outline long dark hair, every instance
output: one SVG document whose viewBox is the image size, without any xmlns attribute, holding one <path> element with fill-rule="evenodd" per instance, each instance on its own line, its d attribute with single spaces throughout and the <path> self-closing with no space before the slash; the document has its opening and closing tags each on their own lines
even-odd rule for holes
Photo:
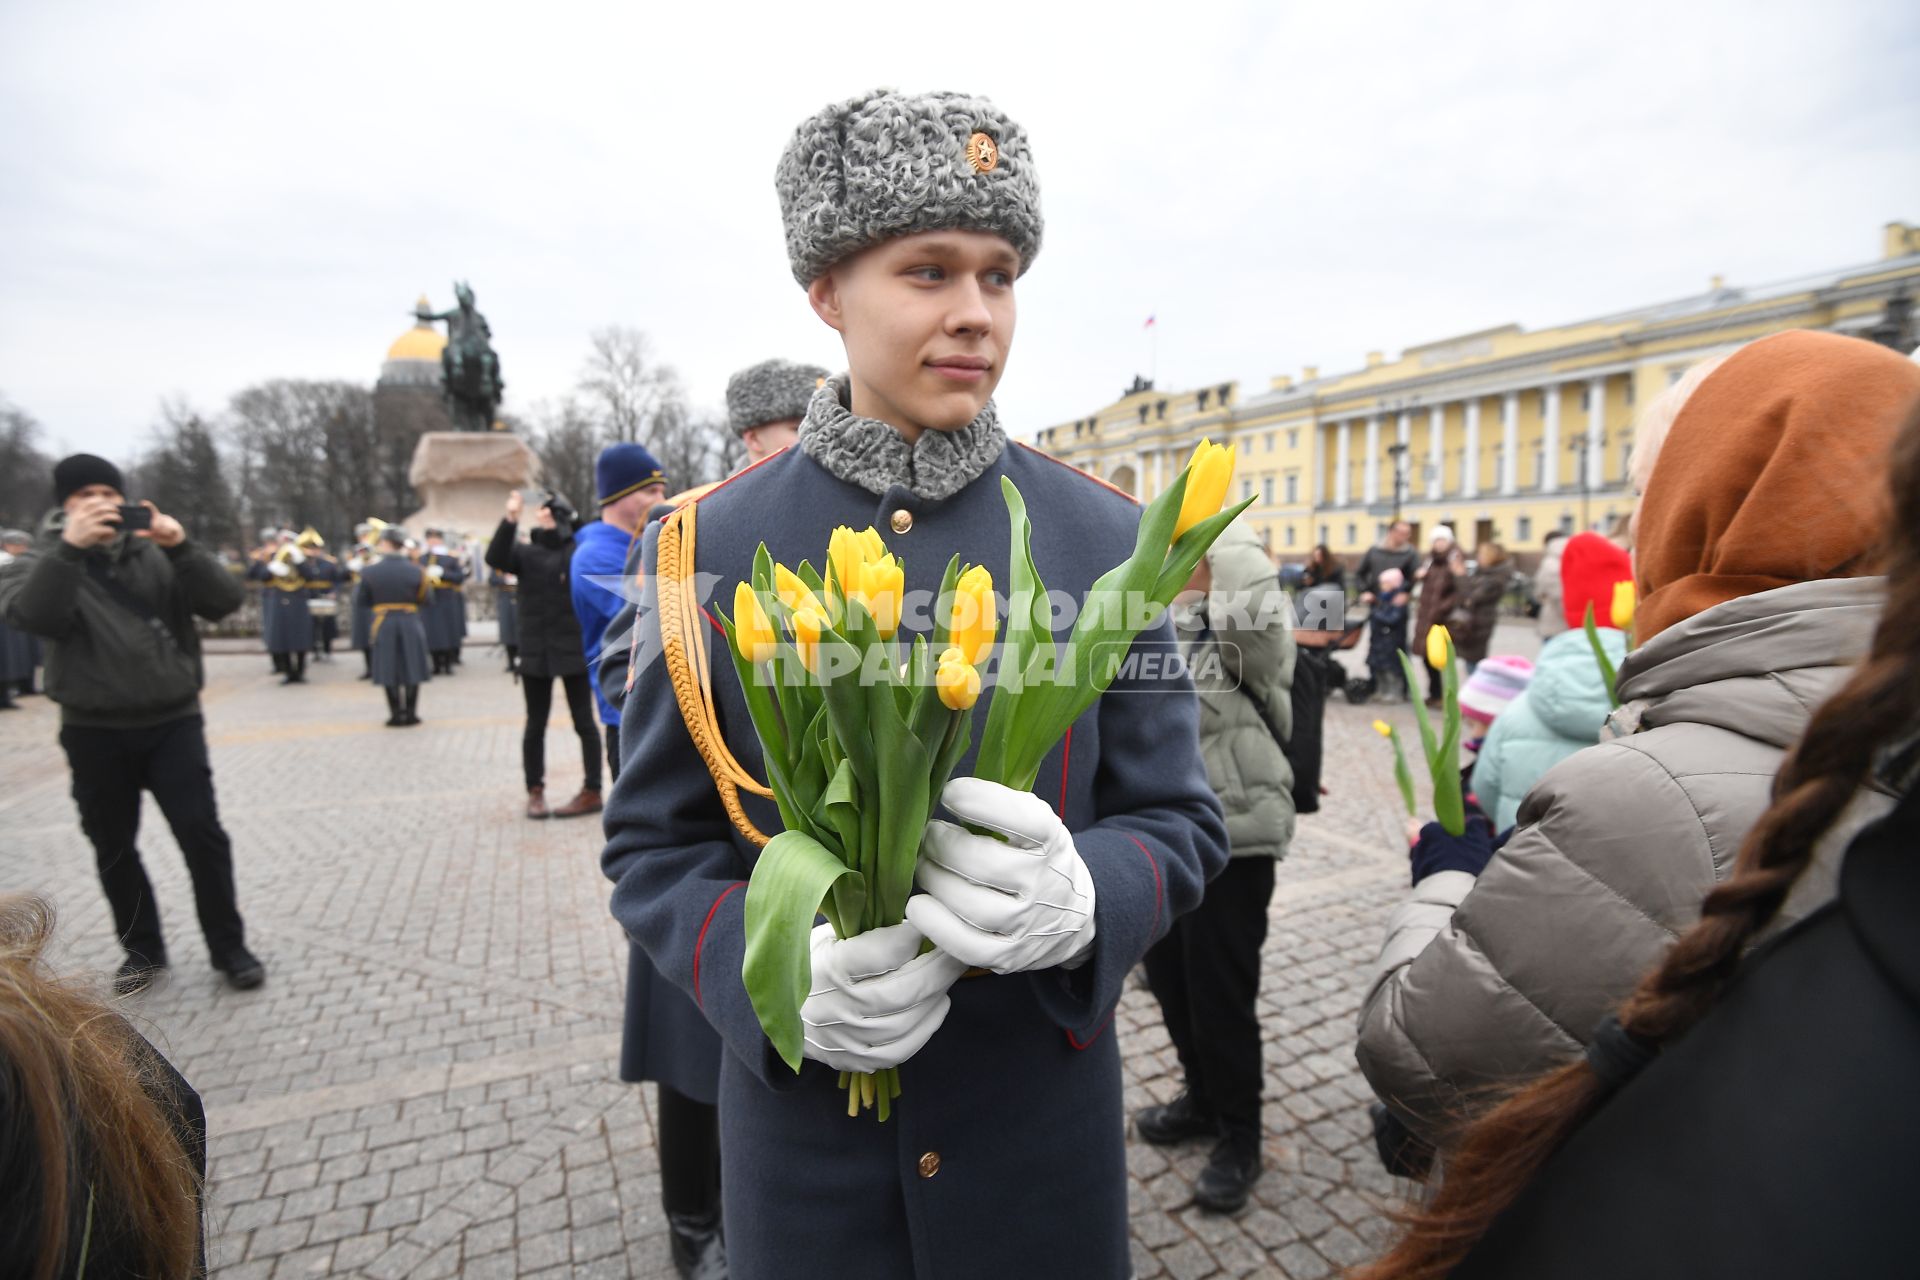
<svg viewBox="0 0 1920 1280">
<path fill-rule="evenodd" d="M 1891 458 L 1891 511 L 1884 523 L 1882 562 L 1889 578 L 1889 595 L 1869 653 L 1844 685 L 1817 710 L 1775 777 L 1772 804 L 1747 835 L 1729 878 L 1705 896 L 1700 919 L 1641 980 L 1619 1009 L 1618 1020 L 1627 1035 L 1658 1047 L 1692 1028 L 1717 1001 L 1746 949 L 1775 915 L 1794 883 L 1811 862 L 1816 845 L 1868 778 L 1880 748 L 1902 741 L 1920 724 L 1920 410 L 1914 411 L 1895 440 Z M 1349 1273 L 1352 1280 L 1425 1280 L 1449 1274 L 1605 1097 L 1599 1081 L 1583 1057 L 1526 1085 L 1469 1127 L 1445 1155 L 1443 1182 L 1427 1205 L 1405 1216 L 1406 1234 L 1384 1258 Z"/>
<path fill-rule="evenodd" d="M 91 1261 L 99 1265 L 111 1242 L 113 1260 L 157 1280 L 188 1277 L 195 1269 L 200 1234 L 198 1173 L 153 1097 L 166 1086 L 149 1076 L 160 1068 L 131 1027 L 79 982 L 56 977 L 45 964 L 44 952 L 55 918 L 46 900 L 24 894 L 0 897 L 0 1183 L 8 1194 L 0 1219 L 0 1252 L 14 1275 L 51 1280 L 89 1247 Z"/>
</svg>

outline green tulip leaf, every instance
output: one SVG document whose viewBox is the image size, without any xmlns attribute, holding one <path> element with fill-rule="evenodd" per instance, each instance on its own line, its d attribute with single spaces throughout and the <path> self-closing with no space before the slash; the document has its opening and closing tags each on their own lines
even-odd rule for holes
<svg viewBox="0 0 1920 1280">
<path fill-rule="evenodd" d="M 746 947 L 742 967 L 742 981 L 764 1032 L 780 1057 L 797 1073 L 801 1066 L 803 1038 L 800 1010 L 810 989 L 810 935 L 824 899 L 843 879 L 852 883 L 835 895 L 843 901 L 850 895 L 865 896 L 865 883 L 824 845 L 802 832 L 790 830 L 774 836 L 758 855 L 749 881 L 744 907 Z"/>
</svg>

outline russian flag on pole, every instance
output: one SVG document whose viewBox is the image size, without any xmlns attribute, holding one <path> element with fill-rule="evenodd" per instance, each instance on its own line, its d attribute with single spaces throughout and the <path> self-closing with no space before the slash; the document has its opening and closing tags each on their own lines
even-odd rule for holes
<svg viewBox="0 0 1920 1280">
<path fill-rule="evenodd" d="M 1143 328 L 1151 328 L 1155 326 L 1156 320 L 1156 315 L 1149 315 L 1144 323 Z"/>
</svg>

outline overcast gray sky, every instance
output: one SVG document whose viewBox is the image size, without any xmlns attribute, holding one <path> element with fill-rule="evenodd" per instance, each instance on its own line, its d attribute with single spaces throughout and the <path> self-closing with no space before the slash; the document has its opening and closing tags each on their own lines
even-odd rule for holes
<svg viewBox="0 0 1920 1280">
<path fill-rule="evenodd" d="M 775 354 L 840 366 L 840 351 L 787 274 L 771 173 L 794 123 L 821 105 L 877 85 L 985 93 L 1027 126 L 1043 182 L 1047 243 L 1020 287 L 1019 336 L 998 398 L 1008 426 L 1022 433 L 1102 406 L 1150 362 L 1144 318 L 1158 315 L 1157 377 L 1164 387 L 1358 365 L 1369 348 L 1398 348 L 1512 320 L 1535 328 L 1697 291 L 1715 271 L 1749 284 L 1876 258 L 1884 221 L 1920 219 L 1920 11 L 1910 0 L 1561 5 L 1154 4 L 1150 5 L 632 4 L 0 5 L 0 390 L 43 421 L 52 446 L 128 454 L 171 394 L 213 411 L 246 383 L 275 376 L 370 380 L 419 292 L 448 306 L 453 277 L 471 279 L 501 351 L 511 410 L 566 392 L 596 325 L 644 328 L 701 404 L 718 405 L 731 370 Z"/>
</svg>

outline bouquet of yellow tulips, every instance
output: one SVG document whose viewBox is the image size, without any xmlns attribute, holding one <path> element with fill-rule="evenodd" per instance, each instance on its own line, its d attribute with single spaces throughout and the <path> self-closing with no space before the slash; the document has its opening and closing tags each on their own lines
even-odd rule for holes
<svg viewBox="0 0 1920 1280">
<path fill-rule="evenodd" d="M 1458 836 L 1465 833 L 1465 814 L 1459 760 L 1461 718 L 1455 648 L 1447 626 L 1436 624 L 1429 629 L 1426 642 L 1427 663 L 1443 672 L 1443 725 L 1437 735 L 1425 705 L 1415 697 L 1414 708 L 1431 779 L 1436 820 L 1448 834 Z M 1419 689 L 1419 679 L 1411 658 L 1403 651 L 1399 655 L 1410 691 Z M 1403 782 L 1403 795 L 1411 796 L 1411 780 Z M 1393 739 L 1397 753 L 1399 746 L 1396 734 Z"/>
<path fill-rule="evenodd" d="M 995 651 L 998 622 L 992 575 L 982 566 L 948 562 L 936 602 L 933 636 L 915 638 L 900 657 L 904 570 L 875 530 L 840 528 L 830 536 L 824 576 L 804 560 L 795 569 L 774 563 L 763 543 L 755 557 L 751 581 L 736 585 L 731 616 L 720 619 L 765 759 L 768 781 L 785 828 L 760 851 L 746 893 L 743 981 L 762 1028 L 783 1060 L 799 1071 L 803 1039 L 800 1010 L 810 988 L 809 937 L 821 913 L 840 939 L 901 922 L 914 883 L 921 837 L 939 793 L 972 744 L 972 710 L 983 688 L 981 667 Z M 1043 757 L 1113 681 L 1133 640 L 1164 611 L 1219 533 L 1247 504 L 1220 511 L 1231 477 L 1234 452 L 1206 441 L 1170 488 L 1144 509 L 1133 555 L 1095 582 L 1064 651 L 1052 638 L 1044 585 L 1033 563 L 1026 506 L 1015 484 L 1001 479 L 1012 527 L 1011 600 L 976 776 L 1030 790 Z M 843 1074 L 850 1116 L 867 1107 L 885 1121 L 901 1088 L 897 1070 Z"/>
<path fill-rule="evenodd" d="M 787 1064 L 799 1070 L 802 1038 L 799 1010 L 809 986 L 808 939 L 817 914 L 824 913 L 841 939 L 902 921 L 914 878 L 921 835 L 940 790 L 971 743 L 971 708 L 982 686 L 978 666 L 992 649 L 996 623 L 991 575 L 983 568 L 950 561 L 942 584 L 935 636 L 915 638 L 903 666 L 897 636 L 904 595 L 904 569 L 872 528 L 857 532 L 843 526 L 831 534 L 824 577 L 805 560 L 795 570 L 773 562 L 763 543 L 755 557 L 752 581 L 737 584 L 731 618 L 720 618 L 766 762 L 768 780 L 785 828 L 760 852 L 745 899 L 744 983 L 764 1031 Z M 845 1076 L 851 1114 L 864 1104 L 886 1119 L 900 1088 L 896 1071 Z"/>
</svg>

